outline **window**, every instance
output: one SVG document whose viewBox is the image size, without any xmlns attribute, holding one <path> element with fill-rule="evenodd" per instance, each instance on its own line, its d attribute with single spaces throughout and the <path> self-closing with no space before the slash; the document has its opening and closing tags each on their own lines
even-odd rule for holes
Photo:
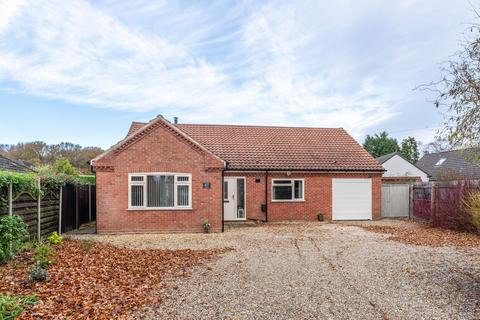
<svg viewBox="0 0 480 320">
<path fill-rule="evenodd" d="M 443 158 L 439 159 L 435 165 L 435 166 L 439 166 L 443 164 L 446 159 L 447 158 Z"/>
<path fill-rule="evenodd" d="M 129 174 L 129 208 L 134 209 L 172 209 L 191 208 L 191 174 L 158 173 Z"/>
<path fill-rule="evenodd" d="M 304 200 L 304 179 L 287 180 L 279 179 L 274 179 L 272 182 L 272 201 L 299 201 Z"/>
<path fill-rule="evenodd" d="M 228 202 L 228 181 L 224 181 L 223 196 L 225 202 Z"/>
</svg>

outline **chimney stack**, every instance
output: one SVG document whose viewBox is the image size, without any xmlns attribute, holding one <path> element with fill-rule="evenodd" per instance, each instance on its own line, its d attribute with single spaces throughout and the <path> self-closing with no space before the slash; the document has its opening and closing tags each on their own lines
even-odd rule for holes
<svg viewBox="0 0 480 320">
<path fill-rule="evenodd" d="M 174 124 L 178 124 L 178 117 L 174 117 L 173 120 L 174 120 Z"/>
</svg>

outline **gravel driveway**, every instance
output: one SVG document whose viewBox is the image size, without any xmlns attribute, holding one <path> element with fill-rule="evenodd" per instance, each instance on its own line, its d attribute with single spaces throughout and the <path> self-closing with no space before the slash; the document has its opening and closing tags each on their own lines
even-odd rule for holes
<svg viewBox="0 0 480 320">
<path fill-rule="evenodd" d="M 126 235 L 114 236 L 93 236 L 98 240 L 136 247 L 167 248 L 189 248 L 234 247 L 235 251 L 227 253 L 212 263 L 194 269 L 190 277 L 174 281 L 159 293 L 167 297 L 158 307 L 148 309 L 142 314 L 142 318 L 153 319 L 371 319 L 480 319 L 480 248 L 430 247 L 408 245 L 386 239 L 387 235 L 369 232 L 359 227 L 340 224 L 327 224 L 302 222 L 230 229 L 223 234 Z"/>
</svg>

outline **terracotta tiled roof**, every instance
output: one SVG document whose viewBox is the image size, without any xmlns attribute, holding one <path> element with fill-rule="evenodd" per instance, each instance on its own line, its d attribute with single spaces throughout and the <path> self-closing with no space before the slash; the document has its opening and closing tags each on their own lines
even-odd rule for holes
<svg viewBox="0 0 480 320">
<path fill-rule="evenodd" d="M 148 123 L 138 122 L 132 122 L 132 123 L 127 134 L 127 136 L 129 136 L 134 133 L 147 124 Z"/>
<path fill-rule="evenodd" d="M 252 126 L 178 124 L 177 127 L 213 153 L 228 163 L 228 169 L 259 169 L 298 170 L 367 171 L 383 171 L 383 167 L 372 157 L 342 128 L 319 128 Z"/>
</svg>

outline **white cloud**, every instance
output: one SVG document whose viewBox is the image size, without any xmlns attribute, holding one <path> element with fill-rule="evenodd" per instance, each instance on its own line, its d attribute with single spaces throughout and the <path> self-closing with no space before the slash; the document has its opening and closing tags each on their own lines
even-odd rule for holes
<svg viewBox="0 0 480 320">
<path fill-rule="evenodd" d="M 379 1 L 369 1 L 368 5 L 342 1 L 327 6 L 319 2 L 277 2 L 260 6 L 254 2 L 239 2 L 232 6 L 221 6 L 208 3 L 183 7 L 176 3 L 142 1 L 134 3 L 110 1 L 92 4 L 78 0 L 67 1 L 31 1 L 20 6 L 12 6 L 10 1 L 0 2 L 0 83 L 4 89 L 78 103 L 122 110 L 149 111 L 180 116 L 183 121 L 230 123 L 253 123 L 344 127 L 358 136 L 391 118 L 400 111 L 393 108 L 402 96 L 416 84 L 407 81 L 421 69 L 414 63 L 418 56 L 412 48 L 425 42 L 425 35 L 415 39 L 416 28 L 401 29 L 414 9 L 420 14 L 429 13 L 428 6 L 418 7 L 419 1 L 402 2 L 396 5 Z M 392 28 L 383 33 L 378 27 Z"/>
</svg>

